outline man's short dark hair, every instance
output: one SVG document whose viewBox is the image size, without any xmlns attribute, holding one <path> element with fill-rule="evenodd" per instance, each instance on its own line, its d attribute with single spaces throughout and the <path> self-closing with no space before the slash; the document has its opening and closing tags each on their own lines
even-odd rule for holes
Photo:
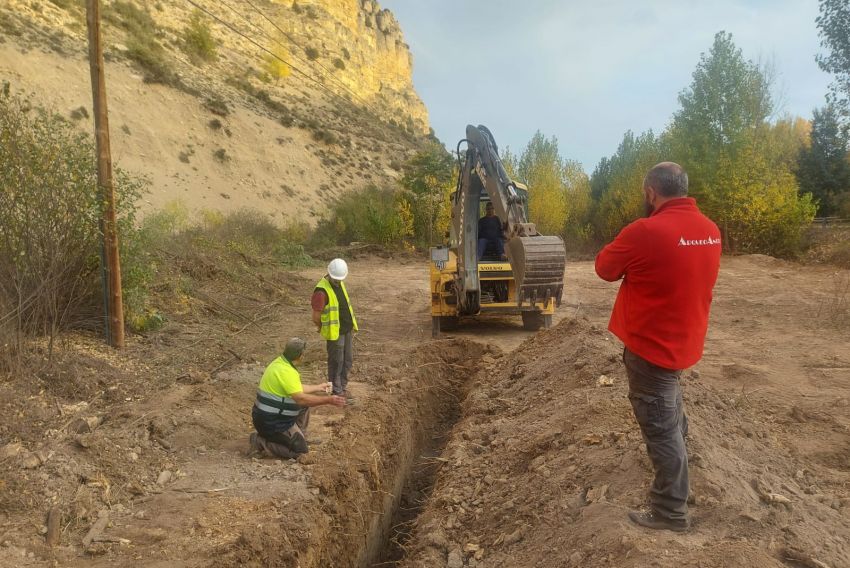
<svg viewBox="0 0 850 568">
<path fill-rule="evenodd" d="M 485 208 L 494 208 L 494 206 L 492 202 L 487 202 Z"/>
<path fill-rule="evenodd" d="M 306 342 L 304 339 L 297 337 L 293 337 L 287 342 L 283 353 L 283 357 L 290 362 L 301 357 L 306 347 Z"/>
<path fill-rule="evenodd" d="M 685 197 L 688 193 L 688 176 L 684 169 L 679 165 L 673 162 L 662 162 L 650 169 L 645 178 L 643 184 L 644 188 L 651 187 L 662 197 Z"/>
</svg>

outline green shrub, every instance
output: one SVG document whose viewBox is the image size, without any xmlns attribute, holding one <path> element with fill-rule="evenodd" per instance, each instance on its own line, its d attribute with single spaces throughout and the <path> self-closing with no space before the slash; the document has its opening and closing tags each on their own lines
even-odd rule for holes
<svg viewBox="0 0 850 568">
<path fill-rule="evenodd" d="M 213 95 L 205 100 L 202 106 L 215 115 L 224 117 L 229 116 L 230 110 L 225 100 L 217 95 Z"/>
<path fill-rule="evenodd" d="M 0 349 L 20 351 L 27 337 L 44 334 L 52 339 L 61 330 L 72 327 L 97 327 L 102 323 L 100 265 L 100 234 L 101 202 L 97 187 L 94 143 L 61 116 L 33 106 L 28 100 L 9 94 L 8 83 L 0 96 L 0 182 L 0 305 L 6 308 L 0 315 L 0 323 L 12 336 L 0 340 Z M 115 185 L 122 264 L 133 262 L 132 253 L 139 239 L 134 226 L 135 205 L 146 182 L 115 168 Z M 132 285 L 132 271 L 126 271 L 124 280 Z"/>
<path fill-rule="evenodd" d="M 308 47 L 305 49 L 305 53 L 308 59 L 312 61 L 318 59 L 319 55 L 319 50 L 313 47 Z"/>
<path fill-rule="evenodd" d="M 330 145 L 337 144 L 338 140 L 337 136 L 334 132 L 321 129 L 313 131 L 312 136 L 314 140 Z"/>
<path fill-rule="evenodd" d="M 338 244 L 347 244 L 353 241 L 364 241 L 389 246 L 397 246 L 406 242 L 413 234 L 414 221 L 410 206 L 403 193 L 393 189 L 368 186 L 363 191 L 346 194 L 332 205 L 329 218 L 322 221 L 316 232 L 320 234 L 328 235 Z"/>
<path fill-rule="evenodd" d="M 202 212 L 202 220 L 200 224 L 176 234 L 181 235 L 194 235 L 190 238 L 198 239 L 202 235 L 208 246 L 223 246 L 227 250 L 253 262 L 262 257 L 269 258 L 287 267 L 301 267 L 311 265 L 313 261 L 305 251 L 303 244 L 307 241 L 310 231 L 306 224 L 294 224 L 282 229 L 253 209 L 241 209 L 227 214 L 210 211 Z"/>
<path fill-rule="evenodd" d="M 336 69 L 343 70 L 346 68 L 345 64 L 341 59 L 337 58 L 333 59 L 333 64 Z"/>
<path fill-rule="evenodd" d="M 203 63 L 215 61 L 217 58 L 217 44 L 206 21 L 202 12 L 196 8 L 191 15 L 187 27 L 183 30 L 182 39 L 182 46 L 184 51 L 195 65 L 199 65 Z"/>
</svg>

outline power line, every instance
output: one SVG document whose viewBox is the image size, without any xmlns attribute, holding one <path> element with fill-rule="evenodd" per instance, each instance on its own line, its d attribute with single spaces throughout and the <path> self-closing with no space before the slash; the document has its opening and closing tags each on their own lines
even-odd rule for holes
<svg viewBox="0 0 850 568">
<path fill-rule="evenodd" d="M 250 0 L 243 0 L 249 5 L 262 17 L 278 30 L 282 35 L 288 39 L 297 47 L 301 47 L 295 39 L 290 34 L 285 31 L 271 19 Z M 314 62 L 316 66 L 322 69 L 327 73 L 329 77 L 342 87 L 346 91 L 359 100 L 366 106 L 370 108 L 374 113 L 375 109 L 370 107 L 366 101 L 350 89 L 329 70 L 318 62 Z M 284 47 L 280 42 L 271 37 L 266 34 L 266 37 Z M 221 3 L 226 3 L 222 1 Z"/>
<path fill-rule="evenodd" d="M 260 44 L 256 41 L 216 15 L 197 3 L 193 0 L 185 0 L 190 4 L 203 12 L 230 30 L 271 56 L 289 66 L 295 72 L 312 82 L 316 84 L 323 90 L 345 102 L 350 104 L 352 102 L 345 99 L 338 94 L 331 90 L 322 82 L 301 70 Z"/>
</svg>

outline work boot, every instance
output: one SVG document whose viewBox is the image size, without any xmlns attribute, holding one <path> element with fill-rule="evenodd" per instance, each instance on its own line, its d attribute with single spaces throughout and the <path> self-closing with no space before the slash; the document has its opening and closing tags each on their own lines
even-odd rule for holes
<svg viewBox="0 0 850 568">
<path fill-rule="evenodd" d="M 266 442 L 266 450 L 271 456 L 287 459 L 297 459 L 301 453 L 293 451 L 285 445 L 273 442 Z"/>
<path fill-rule="evenodd" d="M 262 454 L 267 451 L 266 444 L 265 440 L 255 432 L 249 436 L 249 448 L 246 454 L 249 457 L 255 457 Z"/>
<path fill-rule="evenodd" d="M 341 396 L 343 395 L 346 400 L 346 405 L 347 405 L 351 406 L 356 404 L 356 400 L 355 398 L 348 389 L 344 390 Z"/>
<path fill-rule="evenodd" d="M 668 519 L 660 516 L 651 511 L 630 511 L 628 515 L 631 521 L 641 526 L 656 530 L 669 530 L 677 532 L 684 532 L 688 531 L 690 527 L 690 523 L 688 519 Z"/>
</svg>

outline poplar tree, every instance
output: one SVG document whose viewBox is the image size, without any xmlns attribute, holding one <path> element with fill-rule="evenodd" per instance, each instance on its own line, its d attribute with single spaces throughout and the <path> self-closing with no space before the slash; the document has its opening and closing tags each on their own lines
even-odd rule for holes
<svg viewBox="0 0 850 568">
<path fill-rule="evenodd" d="M 828 53 L 818 55 L 816 59 L 821 68 L 825 71 L 835 75 L 835 81 L 832 85 L 829 99 L 846 122 L 850 116 L 850 30 L 850 4 L 845 0 L 820 0 L 820 15 L 815 19 L 821 39 L 821 46 L 826 49 Z"/>
<path fill-rule="evenodd" d="M 818 201 L 819 215 L 824 216 L 846 214 L 850 215 L 850 163 L 848 153 L 850 143 L 847 130 L 839 124 L 839 113 L 834 105 L 829 104 L 820 109 L 815 109 L 813 115 L 810 145 L 800 151 L 799 166 L 796 172 L 801 191 L 810 192 Z"/>
</svg>

